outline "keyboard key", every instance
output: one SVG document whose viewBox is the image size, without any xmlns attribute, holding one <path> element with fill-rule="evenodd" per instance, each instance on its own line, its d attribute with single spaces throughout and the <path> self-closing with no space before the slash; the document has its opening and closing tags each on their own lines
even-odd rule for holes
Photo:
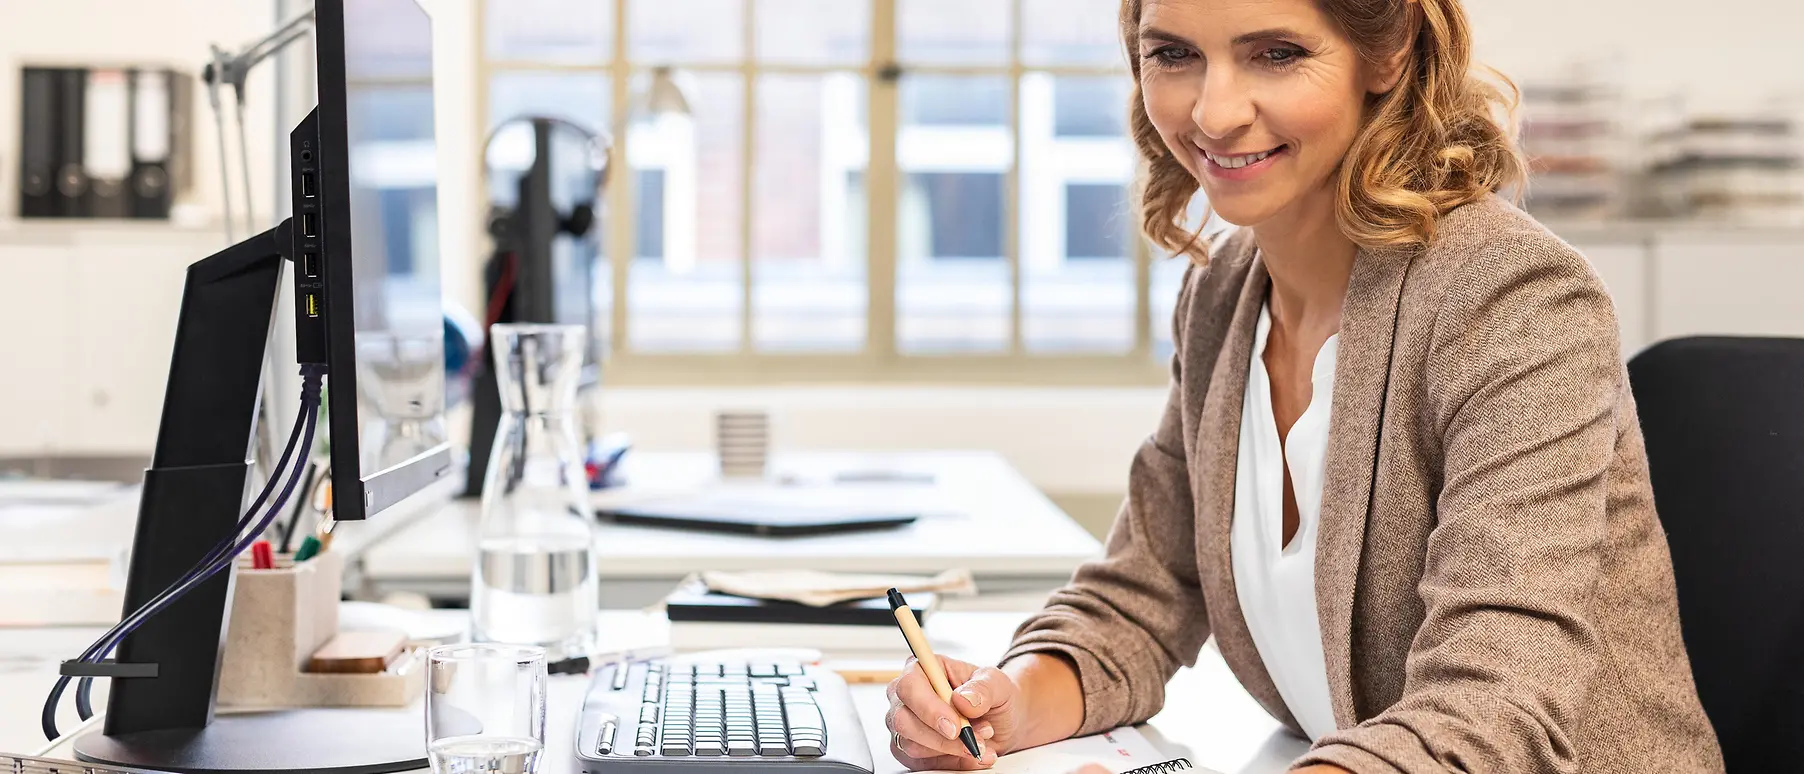
<svg viewBox="0 0 1804 774">
<path fill-rule="evenodd" d="M 660 749 L 662 755 L 668 757 L 682 757 L 689 755 L 689 750 L 686 742 L 666 740 Z"/>
<path fill-rule="evenodd" d="M 769 678 L 778 676 L 776 665 L 770 662 L 757 662 L 748 666 L 747 674 L 751 677 L 758 678 L 760 677 Z"/>
<path fill-rule="evenodd" d="M 824 729 L 824 719 L 818 707 L 811 705 L 790 705 L 788 709 L 788 718 L 790 727 L 797 729 Z"/>
<path fill-rule="evenodd" d="M 725 754 L 725 745 L 719 740 L 707 740 L 709 741 L 698 740 L 693 753 L 698 756 L 720 756 Z"/>
<path fill-rule="evenodd" d="M 776 666 L 780 675 L 787 677 L 803 674 L 804 671 L 802 666 L 799 662 L 791 661 L 786 662 L 778 662 Z"/>
<path fill-rule="evenodd" d="M 790 687 L 796 687 L 808 689 L 812 689 L 816 687 L 815 681 L 812 677 L 804 676 L 797 676 L 788 679 Z"/>
<path fill-rule="evenodd" d="M 819 757 L 824 755 L 824 744 L 819 742 L 798 740 L 794 742 L 794 755 L 798 757 Z"/>
<path fill-rule="evenodd" d="M 641 706 L 640 723 L 656 723 L 658 716 L 658 708 L 656 704 L 645 704 Z"/>
<path fill-rule="evenodd" d="M 761 756 L 787 756 L 789 753 L 789 747 L 782 741 L 766 741 L 760 740 L 758 747 L 758 751 Z"/>
<path fill-rule="evenodd" d="M 610 690 L 615 691 L 621 691 L 626 688 L 630 671 L 630 664 L 622 662 L 615 666 Z"/>
<path fill-rule="evenodd" d="M 602 756 L 612 756 L 618 730 L 617 718 L 611 716 L 602 722 L 598 738 L 598 753 Z"/>
<path fill-rule="evenodd" d="M 648 744 L 635 746 L 634 755 L 637 757 L 646 757 L 654 755 L 656 751 L 653 747 Z"/>
<path fill-rule="evenodd" d="M 728 754 L 732 756 L 751 756 L 756 754 L 757 749 L 754 743 L 748 740 L 731 740 L 728 744 Z"/>
</svg>

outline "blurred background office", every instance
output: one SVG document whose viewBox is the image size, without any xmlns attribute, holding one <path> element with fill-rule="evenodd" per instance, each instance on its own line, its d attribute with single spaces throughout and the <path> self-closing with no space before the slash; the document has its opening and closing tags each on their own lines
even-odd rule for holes
<svg viewBox="0 0 1804 774">
<path fill-rule="evenodd" d="M 994 451 L 1082 526 L 1100 535 L 1121 499 L 1131 452 L 1154 425 L 1164 397 L 1171 311 L 1182 268 L 1138 239 L 1131 195 L 1136 159 L 1122 120 L 1129 78 L 1116 35 L 1116 0 L 422 0 L 435 14 L 437 101 L 404 74 L 383 81 L 373 107 L 404 136 L 431 111 L 440 141 L 435 154 L 388 148 L 383 213 L 406 254 L 439 262 L 448 307 L 482 317 L 498 159 L 487 138 L 509 119 L 551 116 L 607 137 L 608 180 L 590 236 L 597 256 L 585 312 L 607 355 L 593 402 L 598 429 L 629 433 L 637 450 L 709 450 L 717 409 L 755 407 L 769 412 L 775 449 L 956 449 Z M 200 74 L 214 45 L 233 51 L 307 9 L 304 0 L 70 0 L 14 3 L 0 28 L 0 445 L 0 467 L 32 475 L 138 478 L 153 446 L 184 266 L 242 236 L 271 226 L 289 212 L 287 133 L 314 103 L 310 43 L 292 46 L 249 73 L 240 104 L 228 90 L 216 110 Z M 1702 332 L 1804 336 L 1804 46 L 1804 7 L 1777 0 L 1587 0 L 1468 0 L 1480 58 L 1523 87 L 1524 140 L 1535 162 L 1528 206 L 1596 263 L 1618 304 L 1626 356 L 1657 340 Z M 56 125 L 37 93 L 57 67 L 86 70 L 84 155 L 48 164 Z M 436 202 L 407 193 L 420 165 L 438 165 Z M 278 392 L 296 390 L 283 367 L 270 381 Z"/>
</svg>

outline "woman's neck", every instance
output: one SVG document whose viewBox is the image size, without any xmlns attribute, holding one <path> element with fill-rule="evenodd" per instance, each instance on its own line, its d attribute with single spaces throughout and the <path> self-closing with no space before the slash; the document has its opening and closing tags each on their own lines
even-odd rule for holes
<svg viewBox="0 0 1804 774">
<path fill-rule="evenodd" d="M 1254 237 L 1271 278 L 1270 311 L 1274 326 L 1290 334 L 1285 338 L 1318 344 L 1339 330 L 1344 300 L 1358 247 L 1340 231 L 1331 205 L 1313 206 L 1316 202 L 1299 202 L 1294 214 L 1288 213 L 1254 228 Z M 1331 201 L 1331 196 L 1320 196 L 1324 203 Z"/>
</svg>

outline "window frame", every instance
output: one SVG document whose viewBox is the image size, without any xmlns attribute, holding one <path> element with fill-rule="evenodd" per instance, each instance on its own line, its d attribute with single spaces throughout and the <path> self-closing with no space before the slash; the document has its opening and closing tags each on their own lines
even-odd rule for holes
<svg viewBox="0 0 1804 774">
<path fill-rule="evenodd" d="M 630 0 L 598 0 L 612 6 L 612 48 L 604 62 L 574 63 L 490 58 L 487 23 L 490 6 L 506 0 L 476 0 L 474 45 L 477 138 L 489 134 L 490 85 L 495 75 L 521 73 L 598 73 L 610 82 L 611 178 L 605 193 L 606 242 L 600 247 L 613 298 L 608 303 L 609 350 L 605 381 L 618 386 L 743 386 L 842 383 L 1103 386 L 1150 386 L 1166 384 L 1170 368 L 1156 355 L 1170 347 L 1154 341 L 1151 298 L 1153 252 L 1138 232 L 1138 202 L 1123 202 L 1132 233 L 1126 254 L 1134 269 L 1133 345 L 1120 353 L 1066 353 L 1029 350 L 1024 340 L 1021 232 L 1022 88 L 1024 77 L 1130 77 L 1124 60 L 1108 65 L 1029 65 L 1023 59 L 1024 0 L 1008 0 L 1010 21 L 1007 62 L 987 65 L 902 64 L 897 49 L 899 0 L 870 0 L 869 59 L 857 64 L 794 64 L 759 61 L 757 0 L 742 0 L 741 58 L 729 63 L 635 61 L 630 55 Z M 804 353 L 758 350 L 755 336 L 753 206 L 759 81 L 766 74 L 821 75 L 850 72 L 864 80 L 870 149 L 866 171 L 866 318 L 864 347 L 855 351 Z M 627 164 L 634 81 L 659 65 L 696 73 L 727 73 L 739 76 L 742 95 L 739 250 L 739 340 L 736 350 L 723 352 L 650 352 L 631 349 L 629 283 L 636 242 L 636 189 Z M 902 129 L 899 95 L 903 75 L 991 76 L 1007 78 L 1007 125 L 1013 155 L 1003 175 L 1003 254 L 1010 280 L 1009 336 L 1006 350 L 957 354 L 914 354 L 902 352 L 897 341 L 898 205 L 905 173 L 896 149 Z M 1060 201 L 1069 180 L 1053 174 Z M 479 190 L 490 190 L 485 171 Z"/>
</svg>

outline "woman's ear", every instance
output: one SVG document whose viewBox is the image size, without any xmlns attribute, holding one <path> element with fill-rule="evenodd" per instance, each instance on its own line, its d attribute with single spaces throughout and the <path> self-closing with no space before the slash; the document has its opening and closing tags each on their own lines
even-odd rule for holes
<svg viewBox="0 0 1804 774">
<path fill-rule="evenodd" d="M 1373 65 L 1367 91 L 1375 94 L 1387 94 L 1395 88 L 1400 81 L 1409 57 L 1413 54 L 1416 41 L 1423 23 L 1422 10 L 1417 0 L 1406 0 L 1405 7 L 1411 15 L 1411 28 L 1402 45 L 1389 56 Z"/>
<path fill-rule="evenodd" d="M 1368 91 L 1374 94 L 1387 94 L 1398 85 L 1405 69 L 1406 62 L 1413 52 L 1413 45 L 1406 44 L 1393 54 L 1374 64 L 1368 85 Z"/>
</svg>

